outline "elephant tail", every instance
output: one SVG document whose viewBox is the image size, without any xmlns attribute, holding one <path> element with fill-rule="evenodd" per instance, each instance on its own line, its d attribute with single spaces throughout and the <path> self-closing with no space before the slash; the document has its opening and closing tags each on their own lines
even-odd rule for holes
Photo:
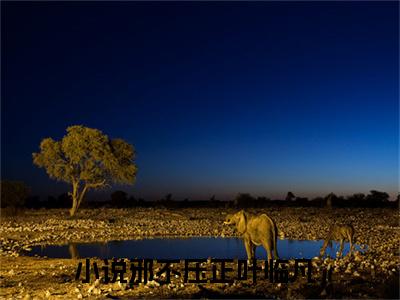
<svg viewBox="0 0 400 300">
<path fill-rule="evenodd" d="M 274 246 L 274 255 L 275 259 L 279 259 L 279 257 L 277 249 L 277 241 L 278 231 L 277 227 L 275 223 L 273 223 L 274 227 L 274 240 L 273 244 L 274 242 L 273 248 Z"/>
</svg>

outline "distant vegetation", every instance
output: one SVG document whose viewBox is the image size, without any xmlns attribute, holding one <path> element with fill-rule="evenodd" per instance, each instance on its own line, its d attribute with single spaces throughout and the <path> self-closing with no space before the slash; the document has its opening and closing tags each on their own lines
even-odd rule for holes
<svg viewBox="0 0 400 300">
<path fill-rule="evenodd" d="M 266 197 L 254 197 L 248 193 L 239 193 L 232 201 L 223 201 L 219 200 L 213 195 L 207 200 L 193 200 L 185 199 L 181 201 L 174 200 L 172 194 L 168 194 L 158 201 L 146 201 L 141 198 L 137 198 L 130 196 L 124 191 L 117 190 L 112 192 L 108 201 L 87 201 L 82 206 L 88 208 L 98 208 L 102 207 L 117 208 L 150 207 L 182 208 L 187 207 L 215 207 L 238 208 L 256 208 L 279 207 L 318 207 L 320 208 L 329 207 L 328 201 L 330 198 L 332 208 L 339 207 L 389 207 L 398 208 L 400 196 L 397 197 L 396 201 L 389 201 L 389 196 L 387 193 L 373 190 L 367 195 L 361 193 L 357 193 L 347 197 L 337 196 L 332 193 L 324 197 L 318 197 L 311 199 L 300 197 L 296 197 L 293 193 L 289 192 L 287 197 L 283 200 L 272 200 Z M 49 196 L 45 199 L 35 196 L 28 196 L 28 189 L 22 182 L 14 182 L 4 181 L 2 184 L 2 196 L 1 206 L 4 207 L 36 209 L 43 208 L 70 208 L 73 200 L 70 194 L 64 193 L 57 197 Z"/>
<path fill-rule="evenodd" d="M 73 205 L 70 210 L 70 215 L 73 216 L 81 205 L 87 191 L 91 189 L 100 189 L 107 186 L 112 183 L 129 184 L 134 184 L 137 169 L 134 163 L 135 152 L 133 146 L 121 139 L 110 139 L 99 130 L 81 126 L 71 126 L 67 128 L 67 133 L 61 141 L 56 141 L 51 138 L 47 138 L 42 140 L 39 153 L 33 153 L 33 160 L 34 164 L 41 168 L 44 168 L 49 176 L 54 179 L 72 184 L 72 192 L 64 196 L 58 201 L 60 205 L 64 205 L 70 195 L 69 205 Z M 54 203 L 57 201 L 49 201 L 49 203 Z"/>
<path fill-rule="evenodd" d="M 133 146 L 121 139 L 110 139 L 99 130 L 82 126 L 69 126 L 66 134 L 59 142 L 49 138 L 43 139 L 40 145 L 40 152 L 33 154 L 33 163 L 39 167 L 45 169 L 50 178 L 69 183 L 72 187 L 72 192 L 62 194 L 57 197 L 49 196 L 46 200 L 30 195 L 28 187 L 23 182 L 7 181 L 1 181 L 1 207 L 16 210 L 20 208 L 70 208 L 70 215 L 74 216 L 80 206 L 93 207 L 112 207 L 119 208 L 142 207 L 165 207 L 169 208 L 192 207 L 220 207 L 243 208 L 261 208 L 274 206 L 299 207 L 317 207 L 331 209 L 335 207 L 399 207 L 399 195 L 395 201 L 389 201 L 389 195 L 384 192 L 373 190 L 367 195 L 357 193 L 347 197 L 339 196 L 332 193 L 325 196 L 312 199 L 296 196 L 293 192 L 289 191 L 284 199 L 270 199 L 266 197 L 255 197 L 248 193 L 240 193 L 230 201 L 220 201 L 213 194 L 208 200 L 198 201 L 192 201 L 187 198 L 182 201 L 175 201 L 171 192 L 158 201 L 147 201 L 130 196 L 125 191 L 115 191 L 111 193 L 109 201 L 90 201 L 83 203 L 84 196 L 91 189 L 100 189 L 114 183 L 133 185 L 136 178 L 137 168 L 134 162 L 135 154 Z"/>
<path fill-rule="evenodd" d="M 29 189 L 23 182 L 15 181 L 1 181 L 1 208 L 7 208 L 14 213 L 19 209 L 25 206 L 29 193 Z"/>
</svg>

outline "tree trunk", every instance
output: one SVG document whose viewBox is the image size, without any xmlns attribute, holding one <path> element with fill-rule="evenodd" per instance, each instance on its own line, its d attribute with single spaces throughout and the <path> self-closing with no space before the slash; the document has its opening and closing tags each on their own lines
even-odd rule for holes
<svg viewBox="0 0 400 300">
<path fill-rule="evenodd" d="M 86 184 L 83 188 L 79 193 L 79 185 L 75 183 L 73 183 L 73 191 L 72 196 L 73 204 L 71 209 L 70 210 L 70 216 L 73 217 L 78 209 L 82 201 L 85 194 L 88 189 L 88 187 Z"/>
<path fill-rule="evenodd" d="M 73 202 L 72 207 L 70 210 L 70 215 L 72 218 L 75 214 L 78 208 L 78 200 L 73 194 L 73 200 L 72 198 Z"/>
<path fill-rule="evenodd" d="M 74 182 L 73 181 L 73 186 L 72 199 L 73 203 L 72 204 L 72 208 L 70 210 L 70 215 L 72 218 L 75 214 L 77 210 L 79 205 L 78 199 L 78 187 L 79 189 L 78 183 Z"/>
<path fill-rule="evenodd" d="M 96 183 L 84 183 L 83 187 L 80 192 L 79 182 L 81 181 L 72 179 L 73 190 L 72 194 L 72 198 L 73 202 L 72 207 L 70 210 L 70 216 L 73 217 L 78 209 L 83 199 L 86 192 L 90 189 L 102 187 L 106 186 L 106 180 Z"/>
<path fill-rule="evenodd" d="M 81 203 L 86 192 L 88 188 L 88 187 L 86 184 L 80 193 L 79 198 L 78 196 L 77 209 L 78 209 Z"/>
<path fill-rule="evenodd" d="M 326 206 L 328 209 L 332 209 L 332 195 L 329 195 L 326 202 Z"/>
<path fill-rule="evenodd" d="M 76 244 L 72 243 L 73 244 L 69 244 L 69 252 L 72 259 L 76 259 L 79 258 L 79 255 Z"/>
</svg>

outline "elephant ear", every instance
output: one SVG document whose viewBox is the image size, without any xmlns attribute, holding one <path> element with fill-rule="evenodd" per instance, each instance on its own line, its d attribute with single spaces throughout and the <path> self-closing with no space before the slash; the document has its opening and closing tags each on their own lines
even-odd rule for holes
<svg viewBox="0 0 400 300">
<path fill-rule="evenodd" d="M 244 211 L 243 210 L 239 212 L 239 220 L 237 224 L 237 229 L 239 233 L 240 234 L 244 234 L 246 232 L 247 226 L 247 217 Z"/>
</svg>

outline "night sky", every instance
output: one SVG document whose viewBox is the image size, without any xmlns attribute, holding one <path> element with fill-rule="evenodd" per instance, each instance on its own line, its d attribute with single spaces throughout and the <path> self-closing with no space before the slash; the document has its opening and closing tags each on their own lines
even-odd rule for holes
<svg viewBox="0 0 400 300">
<path fill-rule="evenodd" d="M 49 179 L 44 170 L 32 165 L 32 152 L 37 152 L 41 139 L 47 137 L 61 139 L 67 126 L 78 124 L 98 128 L 111 137 L 121 137 L 136 146 L 139 173 L 134 187 L 121 188 L 130 194 L 148 199 L 158 199 L 171 192 L 175 199 L 209 199 L 214 193 L 217 199 L 229 199 L 239 192 L 247 192 L 257 196 L 284 198 L 288 190 L 299 196 L 313 197 L 331 192 L 343 195 L 375 189 L 388 192 L 393 199 L 398 191 L 399 89 L 399 28 L 399 2 L 311 2 L 307 3 L 281 2 L 208 3 L 204 2 L 156 3 L 132 2 L 106 3 L 2 2 L 2 138 L 2 178 L 27 182 L 34 194 L 44 195 L 65 193 L 71 187 Z"/>
</svg>

